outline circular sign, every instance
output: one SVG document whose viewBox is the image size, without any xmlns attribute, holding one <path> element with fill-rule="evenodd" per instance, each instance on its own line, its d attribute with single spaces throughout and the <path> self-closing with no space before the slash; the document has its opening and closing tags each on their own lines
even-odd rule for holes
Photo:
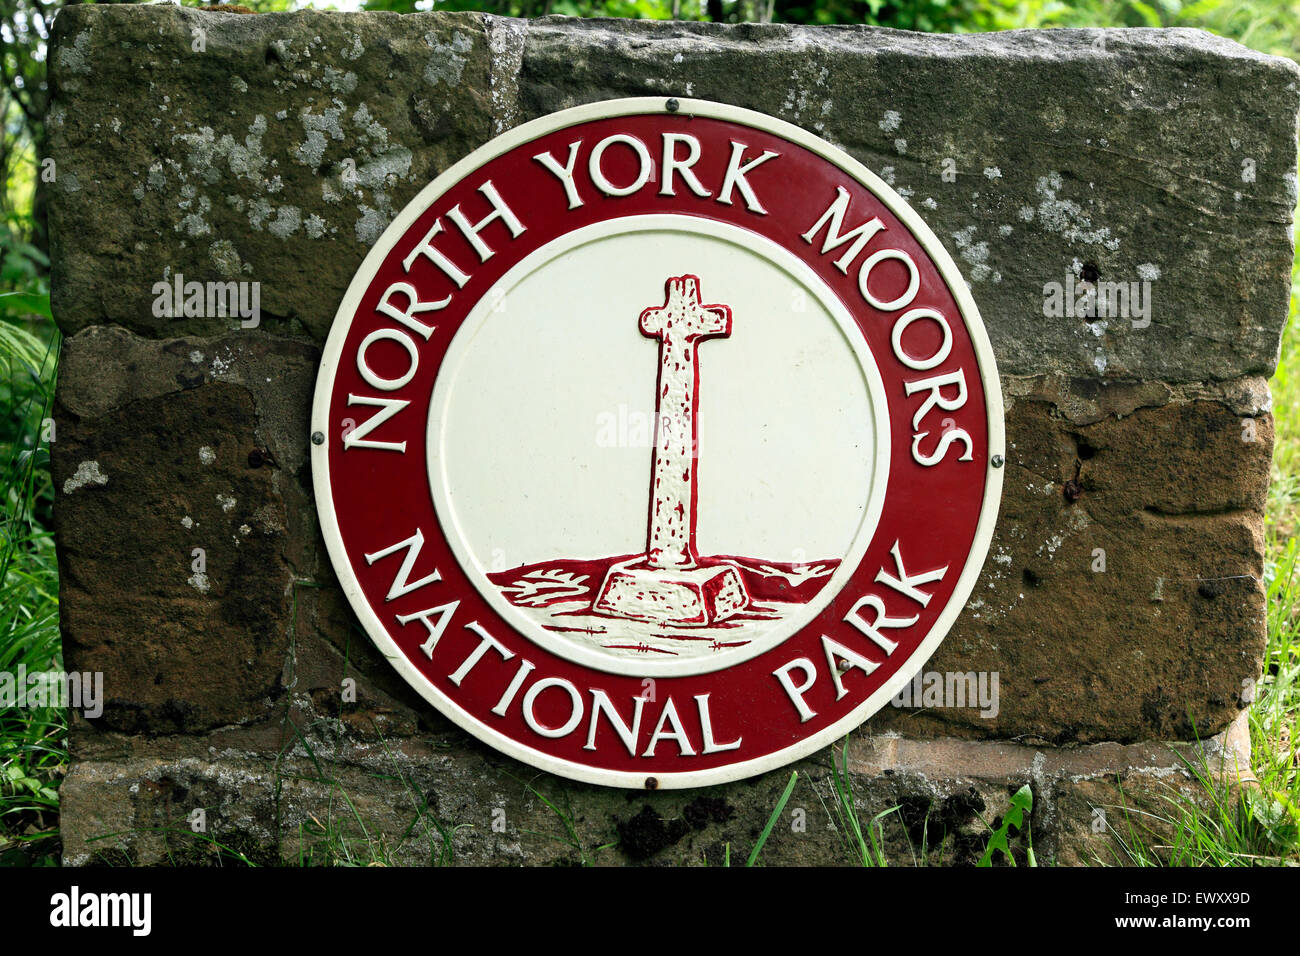
<svg viewBox="0 0 1300 956">
<path fill-rule="evenodd" d="M 697 100 L 610 100 L 545 116 L 490 141 L 426 187 L 384 233 L 350 285 L 327 340 L 312 410 L 314 484 L 324 537 L 339 580 L 366 632 L 407 681 L 443 714 L 494 748 L 543 769 L 587 782 L 641 788 L 693 787 L 750 776 L 814 752 L 872 715 L 921 669 L 960 612 L 980 572 L 997 516 L 1004 439 L 999 381 L 985 331 L 965 283 L 939 241 L 900 196 L 841 150 L 792 125 L 746 110 Z"/>
</svg>

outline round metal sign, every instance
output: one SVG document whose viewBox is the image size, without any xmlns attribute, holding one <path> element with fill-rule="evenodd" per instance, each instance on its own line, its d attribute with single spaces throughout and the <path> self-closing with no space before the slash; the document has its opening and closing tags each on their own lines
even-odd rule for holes
<svg viewBox="0 0 1300 956">
<path fill-rule="evenodd" d="M 693 100 L 628 99 L 586 105 L 526 123 L 483 146 L 425 188 L 386 231 L 352 281 L 327 341 L 312 410 L 314 483 L 323 532 L 338 578 L 365 630 L 405 679 L 443 714 L 492 747 L 537 767 L 587 782 L 640 788 L 701 786 L 750 776 L 814 752 L 876 712 L 925 664 L 969 597 L 989 546 L 1001 491 L 1002 402 L 991 347 L 965 283 L 935 235 L 894 191 L 841 150 L 794 126 L 748 110 Z"/>
</svg>

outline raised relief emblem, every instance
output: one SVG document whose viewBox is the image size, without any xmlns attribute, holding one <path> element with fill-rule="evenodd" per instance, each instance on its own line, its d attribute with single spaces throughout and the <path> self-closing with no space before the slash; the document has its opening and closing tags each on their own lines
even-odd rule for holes
<svg viewBox="0 0 1300 956">
<path fill-rule="evenodd" d="M 638 99 L 593 104 L 543 118 L 499 136 L 430 184 L 398 217 L 366 259 L 339 310 L 324 354 L 313 411 L 313 470 L 322 528 L 341 587 L 370 637 L 419 695 L 470 733 L 515 758 L 576 779 L 628 787 L 691 787 L 749 776 L 809 754 L 866 720 L 918 672 L 969 598 L 989 544 L 1001 489 L 1002 415 L 996 367 L 973 300 L 946 251 L 911 208 L 870 172 L 833 146 L 774 118 L 713 103 Z"/>
</svg>

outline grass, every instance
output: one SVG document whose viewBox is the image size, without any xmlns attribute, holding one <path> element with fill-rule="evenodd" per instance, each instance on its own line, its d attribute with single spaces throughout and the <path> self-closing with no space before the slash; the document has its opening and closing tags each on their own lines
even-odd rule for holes
<svg viewBox="0 0 1300 956">
<path fill-rule="evenodd" d="M 849 740 L 847 736 L 841 744 L 830 749 L 831 799 L 829 807 L 819 791 L 819 797 L 839 836 L 846 859 L 852 866 L 885 867 L 891 865 L 885 847 L 885 827 L 887 823 L 896 828 L 907 851 L 906 861 L 913 867 L 945 866 L 953 857 L 962 858 L 955 845 L 973 838 L 949 830 L 943 820 L 931 816 L 935 808 L 932 803 L 910 828 L 904 816 L 902 802 L 885 808 L 864 821 L 853 788 L 853 778 L 848 768 Z M 1034 803 L 1031 788 L 1027 783 L 1012 796 L 1008 810 L 999 818 L 989 821 L 974 813 L 986 831 L 983 856 L 976 865 L 983 867 L 995 865 L 995 851 L 1001 852 L 1001 861 L 1010 866 L 1017 866 L 1010 840 L 1016 839 L 1028 865 L 1037 866 L 1029 836 L 1029 818 Z"/>
<path fill-rule="evenodd" d="M 596 855 L 618 845 L 618 841 L 609 842 L 598 846 L 589 851 L 582 842 L 577 831 L 577 826 L 567 790 L 562 790 L 560 795 L 556 800 L 552 800 L 530 782 L 523 782 L 525 790 L 541 801 L 559 820 L 563 828 L 563 836 L 526 829 L 521 832 L 558 842 L 573 851 L 574 857 L 582 868 L 596 865 Z M 503 807 L 499 812 L 504 813 Z"/>
<path fill-rule="evenodd" d="M 1189 792 L 1170 789 L 1157 797 L 1155 806 L 1132 806 L 1120 786 L 1119 804 L 1104 809 L 1116 812 L 1106 818 L 1113 844 L 1106 857 L 1094 857 L 1097 864 L 1148 867 L 1255 866 L 1297 866 L 1297 832 L 1300 820 L 1291 797 L 1271 787 L 1280 778 L 1265 776 L 1259 787 L 1238 785 L 1201 755 L 1197 760 L 1184 758 L 1185 770 L 1196 783 Z"/>
<path fill-rule="evenodd" d="M 1289 314 L 1277 370 L 1271 381 L 1275 430 L 1275 439 L 1269 503 L 1266 518 L 1267 641 L 1262 676 L 1255 689 L 1255 699 L 1249 711 L 1253 771 L 1260 784 L 1234 807 L 1236 826 L 1228 832 L 1242 836 L 1224 847 L 1233 851 L 1235 860 L 1243 861 L 1256 856 L 1300 864 L 1300 813 L 1300 751 L 1300 560 L 1300 538 L 1296 537 L 1300 516 L 1300 258 L 1293 267 Z"/>
<path fill-rule="evenodd" d="M 839 749 L 842 766 L 836 764 L 834 748 L 831 752 L 832 785 L 834 797 L 832 805 L 840 835 L 851 861 L 860 866 L 887 866 L 888 862 L 883 848 L 883 820 L 901 808 L 897 805 L 877 813 L 864 827 L 859 817 L 852 787 L 852 778 L 848 770 L 848 738 Z M 923 845 L 920 854 L 921 860 L 928 859 L 928 847 Z M 924 844 L 928 828 L 922 828 L 922 839 Z M 918 861 L 913 852 L 913 863 Z"/>
<path fill-rule="evenodd" d="M 1204 804 L 1171 798 L 1170 811 L 1161 822 L 1172 824 L 1177 837 L 1160 855 L 1161 861 L 1179 865 L 1221 865 L 1300 864 L 1300 769 L 1298 761 L 1300 706 L 1300 540 L 1296 537 L 1300 512 L 1300 260 L 1293 269 L 1289 315 L 1278 368 L 1270 383 L 1274 406 L 1275 438 L 1270 495 L 1266 518 L 1266 550 L 1267 638 L 1262 676 L 1255 687 L 1249 715 L 1253 771 L 1259 787 L 1229 788 L 1202 763 L 1187 766 L 1202 785 Z"/>
<path fill-rule="evenodd" d="M 1171 791 L 1162 798 L 1163 808 L 1139 810 L 1124 801 L 1112 808 L 1120 822 L 1107 824 L 1117 848 L 1110 858 L 1098 862 L 1137 866 L 1300 865 L 1300 727 L 1300 538 L 1296 537 L 1300 526 L 1300 258 L 1293 268 L 1288 322 L 1283 337 L 1278 369 L 1270 382 L 1273 398 L 1275 439 L 1265 534 L 1265 572 L 1267 635 L 1262 674 L 1248 712 L 1252 768 L 1257 785 L 1233 786 L 1202 757 L 1184 759 L 1187 771 L 1199 784 L 1192 795 Z"/>
<path fill-rule="evenodd" d="M 54 493 L 49 472 L 48 434 L 43 423 L 49 418 L 58 352 L 58 335 L 50 331 L 48 341 L 19 324 L 0 320 L 0 407 L 5 413 L 0 428 L 0 496 L 4 500 L 0 516 L 0 672 L 62 670 L 58 609 L 58 574 L 49 517 Z M 0 864 L 53 863 L 58 853 L 58 783 L 66 764 L 66 717 L 59 707 L 0 708 Z"/>
<path fill-rule="evenodd" d="M 440 866 L 454 863 L 454 838 L 457 831 L 468 824 L 450 826 L 442 822 L 433 811 L 427 795 L 404 771 L 400 762 L 381 736 L 381 744 L 395 771 L 390 775 L 374 775 L 379 779 L 398 780 L 411 795 L 415 810 L 405 828 L 395 840 L 373 831 L 345 788 L 330 772 L 296 724 L 287 721 L 316 773 L 315 777 L 299 777 L 295 779 L 328 787 L 329 799 L 322 815 L 309 815 L 309 822 L 300 823 L 298 865 L 375 866 L 393 866 L 406 857 L 402 850 L 410 842 L 427 847 L 429 866 Z"/>
<path fill-rule="evenodd" d="M 798 772 L 794 771 L 768 819 L 746 862 L 747 867 L 755 866 L 764 847 L 775 825 L 779 819 L 797 783 Z M 728 846 L 727 859 L 729 864 L 729 848 Z"/>
</svg>

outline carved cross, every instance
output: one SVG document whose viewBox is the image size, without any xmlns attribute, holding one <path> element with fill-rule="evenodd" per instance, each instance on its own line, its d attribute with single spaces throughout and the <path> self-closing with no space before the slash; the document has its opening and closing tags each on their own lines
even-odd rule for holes
<svg viewBox="0 0 1300 956">
<path fill-rule="evenodd" d="M 640 332 L 660 341 L 656 418 L 656 442 L 652 476 L 646 559 L 650 568 L 681 569 L 696 567 L 697 552 L 695 545 L 697 488 L 699 377 L 697 343 L 706 338 L 730 336 L 732 317 L 728 305 L 701 305 L 698 276 L 686 275 L 667 279 L 664 306 L 648 308 L 640 314 Z"/>
</svg>

